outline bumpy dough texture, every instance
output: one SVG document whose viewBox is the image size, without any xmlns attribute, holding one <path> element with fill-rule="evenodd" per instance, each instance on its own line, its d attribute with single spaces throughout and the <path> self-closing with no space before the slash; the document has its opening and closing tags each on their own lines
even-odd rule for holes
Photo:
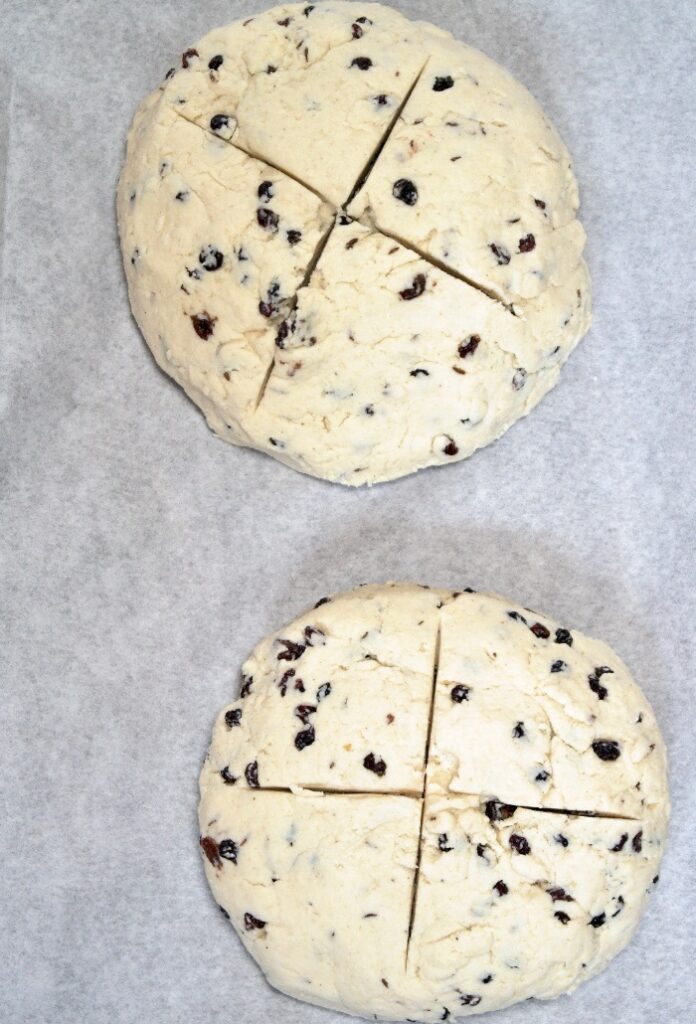
<svg viewBox="0 0 696 1024">
<path fill-rule="evenodd" d="M 366 587 L 325 600 L 259 645 L 243 667 L 240 697 L 220 712 L 201 777 L 200 827 L 205 869 L 215 898 L 272 984 L 289 995 L 342 1011 L 387 1020 L 442 1021 L 499 1008 L 529 997 L 549 998 L 571 990 L 604 967 L 629 941 L 657 878 L 669 813 L 664 746 L 650 706 L 623 664 L 608 646 L 501 598 L 469 591 L 458 594 L 407 584 Z"/>
<path fill-rule="evenodd" d="M 590 325 L 590 287 L 582 253 L 585 236 L 576 215 L 579 197 L 567 150 L 531 95 L 499 66 L 430 24 L 409 21 L 387 6 L 330 0 L 316 5 L 289 4 L 212 32 L 187 50 L 159 89 L 144 101 L 134 119 L 118 191 L 119 228 L 132 308 L 153 356 L 203 411 L 211 428 L 225 440 L 267 452 L 296 470 L 349 485 L 379 482 L 460 459 L 492 441 L 533 408 L 558 379 L 559 368 Z"/>
</svg>

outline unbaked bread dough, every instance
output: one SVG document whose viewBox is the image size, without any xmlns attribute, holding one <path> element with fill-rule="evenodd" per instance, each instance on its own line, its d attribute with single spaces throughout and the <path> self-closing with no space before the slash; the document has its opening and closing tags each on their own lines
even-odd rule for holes
<svg viewBox="0 0 696 1024">
<path fill-rule="evenodd" d="M 220 712 L 201 777 L 200 830 L 205 869 L 215 898 L 274 987 L 298 998 L 350 1013 L 387 1020 L 441 1021 L 499 1008 L 529 997 L 549 998 L 570 990 L 603 968 L 628 942 L 657 879 L 669 812 L 664 747 L 651 707 L 621 661 L 608 646 L 499 597 L 393 584 L 364 587 L 320 603 L 259 645 L 243 667 L 240 697 Z"/>
<path fill-rule="evenodd" d="M 561 366 L 590 325 L 590 294 L 575 180 L 566 148 L 529 93 L 487 58 L 429 24 L 409 21 L 387 6 L 330 0 L 318 5 L 289 4 L 212 32 L 187 50 L 159 89 L 145 100 L 135 117 L 118 191 L 118 212 L 124 262 L 133 312 L 157 361 L 201 407 L 212 429 L 227 441 L 265 451 L 301 472 L 350 485 L 390 480 L 426 466 L 457 461 L 501 435 L 555 384 Z"/>
</svg>

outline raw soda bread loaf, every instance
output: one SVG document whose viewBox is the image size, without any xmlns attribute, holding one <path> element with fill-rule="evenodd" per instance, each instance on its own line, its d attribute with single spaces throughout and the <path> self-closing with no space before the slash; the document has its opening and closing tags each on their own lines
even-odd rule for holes
<svg viewBox="0 0 696 1024">
<path fill-rule="evenodd" d="M 185 389 L 223 440 L 265 451 L 301 472 L 352 486 L 389 480 L 428 466 L 456 461 L 489 443 L 533 408 L 557 380 L 559 369 L 590 324 L 590 296 L 574 175 L 564 146 L 529 92 L 487 58 L 429 24 L 412 22 L 384 5 L 330 1 L 318 4 L 290 4 L 214 31 L 191 47 L 135 115 L 118 190 L 118 214 L 124 261 L 133 313 L 159 365 Z"/>
<path fill-rule="evenodd" d="M 243 667 L 240 697 L 220 712 L 201 777 L 200 842 L 212 894 L 273 986 L 293 996 L 342 1011 L 387 1020 L 441 1021 L 499 1008 L 529 997 L 549 998 L 571 990 L 605 966 L 628 942 L 657 879 L 669 812 L 664 746 L 649 704 L 621 661 L 603 644 L 498 597 L 395 584 L 365 587 L 321 602 L 259 645 Z"/>
</svg>

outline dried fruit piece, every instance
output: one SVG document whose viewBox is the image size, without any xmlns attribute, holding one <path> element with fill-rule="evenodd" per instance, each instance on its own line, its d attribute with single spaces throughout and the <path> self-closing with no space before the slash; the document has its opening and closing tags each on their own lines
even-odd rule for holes
<svg viewBox="0 0 696 1024">
<path fill-rule="evenodd" d="M 283 674 L 278 683 L 278 689 L 282 697 L 286 696 L 288 687 L 296 674 L 296 669 L 288 669 Z"/>
<path fill-rule="evenodd" d="M 515 372 L 512 379 L 512 386 L 515 391 L 521 390 L 525 385 L 527 377 L 527 373 L 525 369 L 520 367 Z"/>
<path fill-rule="evenodd" d="M 269 208 L 265 207 L 259 207 L 257 210 L 257 220 L 260 226 L 272 233 L 277 233 L 279 222 L 279 215 Z"/>
<path fill-rule="evenodd" d="M 236 864 L 239 850 L 238 844 L 231 839 L 227 838 L 219 842 L 218 847 L 219 856 Z"/>
<path fill-rule="evenodd" d="M 277 656 L 277 660 L 293 661 L 299 659 L 305 652 L 306 646 L 300 643 L 285 639 L 279 639 L 278 643 L 284 646 L 285 650 L 281 651 Z"/>
<path fill-rule="evenodd" d="M 432 87 L 434 92 L 441 92 L 452 88 L 454 84 L 454 79 L 449 75 L 445 76 L 440 76 L 436 77 Z"/>
<path fill-rule="evenodd" d="M 460 358 L 465 358 L 471 355 L 475 352 L 481 341 L 480 336 L 476 334 L 469 336 L 466 342 L 461 344 L 458 349 L 458 354 Z"/>
<path fill-rule="evenodd" d="M 468 700 L 470 688 L 462 684 L 457 684 L 452 689 L 450 694 L 453 702 L 457 703 L 461 703 Z"/>
<path fill-rule="evenodd" d="M 301 751 L 315 742 L 315 731 L 314 727 L 310 725 L 304 730 L 298 733 L 295 737 L 294 743 L 296 748 Z"/>
<path fill-rule="evenodd" d="M 511 818 L 517 809 L 515 806 L 502 803 L 496 800 L 490 800 L 485 803 L 484 811 L 486 815 L 491 822 L 502 821 Z"/>
<path fill-rule="evenodd" d="M 408 179 L 401 178 L 394 182 L 392 193 L 394 197 L 401 202 L 409 206 L 414 206 L 418 200 L 418 189 L 414 182 Z"/>
<path fill-rule="evenodd" d="M 425 290 L 426 284 L 426 277 L 424 273 L 419 273 L 413 278 L 413 282 L 411 286 L 399 292 L 400 298 L 407 301 L 412 300 L 422 295 Z"/>
<path fill-rule="evenodd" d="M 550 632 L 548 628 L 542 624 L 537 622 L 529 627 L 532 633 L 536 636 L 541 639 L 548 639 L 550 635 Z"/>
<path fill-rule="evenodd" d="M 608 692 L 607 688 L 600 684 L 598 676 L 594 674 L 588 677 L 588 683 L 589 687 L 597 696 L 599 700 L 604 700 L 608 697 Z"/>
<path fill-rule="evenodd" d="M 223 254 L 212 245 L 207 245 L 202 248 L 199 254 L 199 261 L 207 271 L 217 271 L 223 264 L 224 259 Z"/>
<path fill-rule="evenodd" d="M 194 314 L 190 317 L 196 334 L 203 340 L 209 339 L 214 332 L 214 327 L 217 317 L 211 316 L 206 310 L 199 314 Z"/>
<path fill-rule="evenodd" d="M 527 839 L 523 836 L 516 833 L 512 833 L 509 838 L 509 844 L 518 854 L 527 855 L 531 852 L 531 847 Z"/>
<path fill-rule="evenodd" d="M 234 119 L 228 115 L 219 113 L 213 116 L 210 121 L 210 127 L 212 131 L 216 133 L 230 127 Z"/>
<path fill-rule="evenodd" d="M 219 855 L 217 842 L 211 837 L 208 836 L 200 838 L 199 843 L 208 860 L 214 868 L 218 868 L 222 866 L 222 862 Z"/>
<path fill-rule="evenodd" d="M 506 248 L 503 245 L 495 243 L 491 243 L 490 248 L 496 258 L 496 260 L 499 265 L 506 265 L 510 263 L 510 254 Z"/>
<path fill-rule="evenodd" d="M 297 718 L 299 718 L 306 726 L 308 723 L 309 716 L 315 713 L 317 709 L 315 705 L 299 705 L 295 709 L 294 713 Z"/>
<path fill-rule="evenodd" d="M 520 621 L 526 625 L 527 621 L 525 617 L 520 613 L 514 610 L 507 610 L 507 616 L 511 619 L 515 621 Z"/>
<path fill-rule="evenodd" d="M 561 901 L 566 902 L 574 902 L 573 897 L 566 892 L 562 887 L 553 887 L 546 890 L 550 896 L 553 902 Z"/>
<path fill-rule="evenodd" d="M 387 768 L 385 761 L 371 752 L 363 759 L 363 764 L 366 769 L 381 777 L 385 775 Z"/>
<path fill-rule="evenodd" d="M 324 644 L 326 639 L 324 632 L 317 627 L 309 625 L 305 627 L 303 632 L 306 646 L 320 646 Z"/>
<path fill-rule="evenodd" d="M 620 745 L 616 740 L 597 740 L 592 743 L 592 748 L 597 757 L 605 761 L 613 761 L 619 758 L 621 753 Z"/>
</svg>

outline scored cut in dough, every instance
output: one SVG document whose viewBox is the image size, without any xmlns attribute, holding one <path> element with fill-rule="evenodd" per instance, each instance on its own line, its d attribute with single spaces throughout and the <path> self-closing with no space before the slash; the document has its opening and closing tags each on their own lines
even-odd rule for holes
<svg viewBox="0 0 696 1024">
<path fill-rule="evenodd" d="M 578 190 L 567 150 L 537 103 L 510 75 L 479 52 L 455 41 L 442 41 L 428 63 L 365 186 L 348 209 L 356 217 L 367 212 L 378 228 L 392 233 L 461 274 L 510 301 L 532 298 L 565 281 L 580 261 L 586 235 L 577 219 Z"/>
<path fill-rule="evenodd" d="M 212 32 L 184 52 L 181 63 L 136 114 L 119 187 L 119 226 L 133 312 L 160 366 L 182 385 L 222 439 L 267 452 L 294 469 L 348 485 L 378 482 L 465 457 L 497 437 L 534 406 L 556 382 L 560 367 L 590 325 L 590 289 L 582 252 L 585 236 L 576 218 L 577 188 L 566 149 L 529 93 L 493 62 L 431 25 L 410 21 L 385 6 L 331 0 L 318 5 L 289 4 Z M 395 291 L 389 286 L 409 264 L 414 274 Z M 305 318 L 314 321 L 310 331 L 297 330 Z M 180 194 L 194 197 L 184 212 Z M 496 328 L 487 337 L 475 327 Z"/>
<path fill-rule="evenodd" d="M 409 584 L 369 586 L 325 600 L 259 645 L 242 669 L 242 695 L 219 715 L 201 777 L 200 842 L 212 892 L 273 986 L 304 1000 L 377 1019 L 438 1021 L 499 1008 L 527 997 L 548 998 L 570 990 L 606 966 L 631 938 L 657 877 L 669 812 L 664 745 L 649 704 L 620 660 L 607 646 L 496 596 L 447 592 Z"/>
<path fill-rule="evenodd" d="M 409 21 L 397 11 L 377 4 L 331 2 L 314 5 L 286 4 L 209 33 L 188 52 L 186 74 L 177 73 L 164 86 L 170 102 L 182 114 L 304 182 L 336 206 L 344 204 L 426 61 L 422 32 L 438 40 L 447 36 L 431 25 Z"/>
<path fill-rule="evenodd" d="M 558 316 L 549 326 L 533 310 L 529 320 L 512 314 L 507 307 L 427 262 L 392 239 L 348 219 L 335 225 L 308 285 L 298 293 L 297 307 L 281 325 L 276 336 L 277 355 L 256 420 L 274 444 L 276 458 L 319 477 L 333 475 L 350 484 L 404 475 L 415 465 L 470 454 L 531 410 L 552 385 L 587 322 L 588 275 L 582 262 L 568 281 L 554 290 Z"/>
<path fill-rule="evenodd" d="M 411 888 L 416 863 L 420 809 L 418 800 L 403 796 L 297 795 L 285 793 L 229 789 L 217 776 L 203 784 L 200 828 L 208 841 L 204 848 L 206 869 L 216 900 L 273 986 L 303 1000 L 360 1014 L 366 1006 L 383 1003 L 389 992 L 381 981 L 395 982 L 396 1014 L 404 1017 L 409 1005 L 399 993 L 398 980 L 403 977 L 410 915 Z M 371 964 L 370 972 L 355 972 L 354 965 L 366 958 Z"/>
<path fill-rule="evenodd" d="M 491 822 L 473 797 L 439 797 L 426 800 L 417 907 L 409 952 L 410 970 L 440 1008 L 440 1020 L 470 1012 L 498 1009 L 527 998 L 551 998 L 568 992 L 603 968 L 616 951 L 627 944 L 637 924 L 636 908 L 642 906 L 661 859 L 663 822 L 659 819 L 640 826 L 630 820 L 546 814 L 519 808 L 507 819 Z"/>
</svg>

